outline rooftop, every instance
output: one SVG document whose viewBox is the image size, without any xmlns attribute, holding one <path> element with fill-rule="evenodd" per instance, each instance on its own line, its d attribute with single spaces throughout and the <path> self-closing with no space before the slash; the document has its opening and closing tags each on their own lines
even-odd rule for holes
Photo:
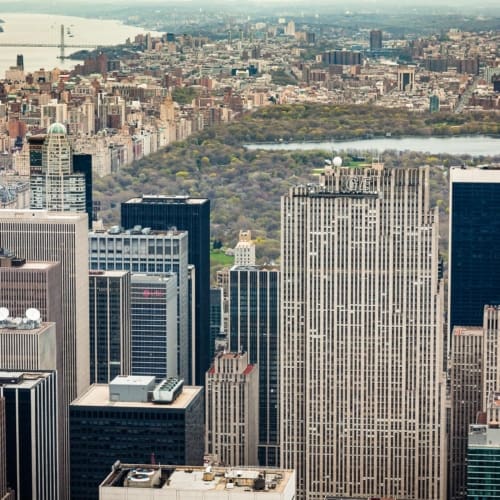
<svg viewBox="0 0 500 500">
<path fill-rule="evenodd" d="M 182 391 L 174 401 L 170 404 L 158 404 L 151 402 L 110 401 L 109 394 L 109 386 L 106 384 L 93 384 L 83 395 L 72 402 L 70 406 L 84 406 L 130 408 L 154 408 L 168 411 L 170 409 L 186 409 L 204 388 L 195 386 L 184 386 Z"/>
<path fill-rule="evenodd" d="M 135 477 L 140 481 L 149 481 L 149 489 L 158 489 L 164 492 L 154 498 L 178 498 L 178 492 L 193 492 L 193 498 L 203 498 L 204 493 L 210 494 L 210 498 L 225 498 L 228 490 L 240 495 L 246 493 L 254 499 L 256 494 L 262 494 L 268 497 L 277 498 L 271 493 L 278 494 L 280 499 L 284 493 L 289 493 L 289 498 L 293 498 L 295 493 L 295 472 L 291 470 L 253 467 L 240 467 L 236 468 L 213 466 L 179 466 L 157 465 L 135 465 L 121 464 L 119 462 L 114 465 L 111 474 L 101 483 L 101 488 L 136 488 Z M 145 494 L 144 487 L 141 484 L 141 489 Z"/>
<path fill-rule="evenodd" d="M 143 195 L 139 198 L 132 198 L 125 203 L 154 203 L 177 204 L 185 204 L 200 205 L 210 201 L 206 198 L 193 198 L 186 195 L 168 196 L 170 195 Z"/>
</svg>

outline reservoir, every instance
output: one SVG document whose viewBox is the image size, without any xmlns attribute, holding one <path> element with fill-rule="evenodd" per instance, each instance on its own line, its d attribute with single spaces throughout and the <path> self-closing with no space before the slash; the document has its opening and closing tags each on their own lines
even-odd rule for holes
<svg viewBox="0 0 500 500">
<path fill-rule="evenodd" d="M 4 31 L 0 33 L 0 43 L 52 44 L 60 45 L 61 25 L 64 25 L 65 44 L 70 45 L 87 44 L 108 45 L 117 45 L 125 42 L 127 38 L 133 39 L 136 35 L 148 31 L 143 28 L 125 25 L 118 21 L 81 18 L 69 16 L 57 16 L 42 14 L 27 14 L 1 13 L 0 18 L 5 22 L 0 25 Z M 42 68 L 50 70 L 56 67 L 64 69 L 70 69 L 80 62 L 69 59 L 62 60 L 58 58 L 61 50 L 57 47 L 0 47 L 0 79 L 4 78 L 6 69 L 16 64 L 16 54 L 23 54 L 25 71 L 31 72 Z M 79 50 L 78 48 L 66 48 L 65 52 L 66 56 Z M 150 33 L 157 36 L 156 32 Z"/>
<path fill-rule="evenodd" d="M 322 150 L 335 152 L 348 151 L 357 151 L 370 153 L 383 152 L 389 150 L 426 152 L 430 154 L 440 154 L 482 156 L 491 156 L 500 155 L 500 138 L 484 136 L 458 136 L 454 137 L 412 137 L 394 138 L 390 137 L 341 141 L 276 143 L 256 144 L 248 144 L 244 146 L 249 150 Z"/>
</svg>

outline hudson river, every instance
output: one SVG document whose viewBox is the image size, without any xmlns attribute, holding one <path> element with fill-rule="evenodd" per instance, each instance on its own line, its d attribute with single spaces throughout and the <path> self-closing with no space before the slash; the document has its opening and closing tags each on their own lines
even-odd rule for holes
<svg viewBox="0 0 500 500">
<path fill-rule="evenodd" d="M 0 18 L 5 22 L 0 25 L 4 31 L 0 36 L 0 43 L 14 43 L 20 42 L 30 44 L 53 44 L 58 45 L 60 41 L 60 28 L 61 24 L 65 26 L 65 44 L 77 45 L 78 43 L 85 44 L 112 45 L 124 43 L 129 36 L 132 40 L 137 34 L 147 32 L 142 28 L 125 25 L 117 21 L 37 14 L 16 14 L 8 13 L 4 14 L 0 12 Z M 6 69 L 16 64 L 16 54 L 23 54 L 25 71 L 33 71 L 41 68 L 52 69 L 56 67 L 70 69 L 80 62 L 67 59 L 61 61 L 58 57 L 61 50 L 57 47 L 0 47 L 0 79 L 4 78 Z M 66 48 L 66 56 L 78 50 L 78 48 Z"/>
</svg>

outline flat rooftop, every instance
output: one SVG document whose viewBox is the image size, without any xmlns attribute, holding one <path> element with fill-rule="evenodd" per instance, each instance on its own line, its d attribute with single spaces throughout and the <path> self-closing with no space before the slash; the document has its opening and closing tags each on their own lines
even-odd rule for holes
<svg viewBox="0 0 500 500">
<path fill-rule="evenodd" d="M 237 494 L 249 493 L 253 499 L 255 494 L 269 495 L 271 491 L 278 494 L 284 493 L 292 480 L 295 484 L 295 470 L 277 469 L 261 467 L 253 467 L 189 466 L 141 465 L 119 464 L 101 484 L 101 488 L 105 487 L 116 488 L 132 488 L 125 483 L 128 475 L 134 471 L 146 472 L 151 471 L 160 471 L 161 479 L 158 483 L 150 488 L 164 491 L 181 492 L 195 492 L 196 498 L 200 498 L 197 493 L 209 492 L 214 493 L 218 492 L 222 494 L 229 490 Z"/>
<path fill-rule="evenodd" d="M 171 404 L 156 404 L 152 402 L 138 402 L 116 401 L 110 401 L 109 396 L 109 388 L 108 384 L 94 384 L 83 395 L 72 402 L 71 405 L 72 406 L 110 407 L 127 408 L 153 408 L 166 410 L 179 409 L 184 409 L 203 391 L 203 387 L 195 386 L 184 386 L 181 393 Z"/>
<path fill-rule="evenodd" d="M 142 197 L 133 198 L 124 203 L 133 203 L 137 204 L 144 203 L 165 203 L 199 205 L 208 202 L 208 198 L 192 198 L 188 196 L 156 195 L 142 195 Z"/>
</svg>

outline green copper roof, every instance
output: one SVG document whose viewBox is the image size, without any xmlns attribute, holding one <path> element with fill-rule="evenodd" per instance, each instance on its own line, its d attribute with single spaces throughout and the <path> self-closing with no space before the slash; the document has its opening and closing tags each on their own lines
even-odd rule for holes
<svg viewBox="0 0 500 500">
<path fill-rule="evenodd" d="M 60 123 L 52 123 L 48 129 L 47 133 L 50 134 L 61 134 L 66 135 L 67 133 L 66 129 L 64 125 Z"/>
</svg>

